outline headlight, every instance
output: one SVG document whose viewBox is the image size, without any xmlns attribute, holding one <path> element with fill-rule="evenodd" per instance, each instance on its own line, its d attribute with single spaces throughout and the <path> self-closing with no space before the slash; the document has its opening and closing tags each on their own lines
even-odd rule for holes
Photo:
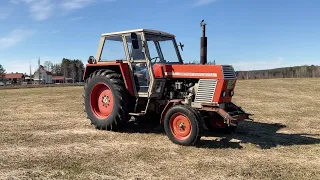
<svg viewBox="0 0 320 180">
<path fill-rule="evenodd" d="M 224 97 L 226 96 L 226 92 L 224 91 L 222 91 L 222 95 L 221 93 L 222 97 Z"/>
<path fill-rule="evenodd" d="M 230 90 L 229 95 L 232 97 L 234 94 L 234 90 Z"/>
</svg>

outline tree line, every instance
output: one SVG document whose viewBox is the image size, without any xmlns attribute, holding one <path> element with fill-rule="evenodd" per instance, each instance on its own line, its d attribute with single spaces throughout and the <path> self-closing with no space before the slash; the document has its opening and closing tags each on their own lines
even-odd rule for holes
<svg viewBox="0 0 320 180">
<path fill-rule="evenodd" d="M 279 68 L 266 70 L 241 71 L 236 71 L 237 79 L 257 79 L 280 78 L 309 78 L 320 77 L 320 66 L 310 65 L 312 66 L 308 66 L 299 66 Z M 52 72 L 53 75 L 58 76 L 63 76 L 67 77 L 72 78 L 74 82 L 76 81 L 80 82 L 82 79 L 84 71 L 84 65 L 82 61 L 77 59 L 76 60 L 72 60 L 65 58 L 63 58 L 61 63 L 54 64 L 49 61 L 45 61 L 44 65 L 40 67 L 46 70 Z M 6 71 L 0 63 L 0 81 L 3 81 Z M 193 62 L 189 64 L 200 64 L 196 62 Z M 215 62 L 210 62 L 207 64 L 215 64 Z"/>
<path fill-rule="evenodd" d="M 306 66 L 300 66 L 288 67 L 280 68 L 265 70 L 244 71 L 236 71 L 237 78 L 240 79 L 259 79 L 280 78 L 311 78 L 320 77 L 320 66 L 313 66 L 315 65 L 308 66 L 304 65 Z"/>
<path fill-rule="evenodd" d="M 84 65 L 82 61 L 78 59 L 73 60 L 65 58 L 63 58 L 61 63 L 55 63 L 55 64 L 49 61 L 45 61 L 44 64 L 43 68 L 48 71 L 49 71 L 55 76 L 63 76 L 67 78 L 72 78 L 74 82 L 78 81 L 78 82 L 82 81 L 82 79 L 84 71 Z"/>
<path fill-rule="evenodd" d="M 78 82 L 82 81 L 82 79 L 84 71 L 84 65 L 82 61 L 78 59 L 70 60 L 72 59 L 63 58 L 61 62 L 62 63 L 53 63 L 50 61 L 45 61 L 44 64 L 37 68 L 37 71 L 39 71 L 39 68 L 43 69 L 52 73 L 52 75 L 57 76 L 63 76 L 67 78 L 72 78 L 74 82 Z M 5 78 L 6 71 L 2 65 L 0 63 L 0 81 L 3 81 Z M 25 73 L 24 73 L 25 75 L 27 74 Z"/>
<path fill-rule="evenodd" d="M 2 65 L 0 63 L 0 81 L 3 81 L 4 80 L 6 71 Z"/>
<path fill-rule="evenodd" d="M 302 66 L 287 67 L 271 69 L 263 70 L 240 71 L 236 71 L 236 75 L 238 79 L 258 79 L 279 78 L 309 78 L 320 77 L 320 66 L 310 65 L 312 66 L 304 65 Z M 193 61 L 191 62 L 186 63 L 188 64 L 200 64 L 200 62 L 198 61 Z M 208 61 L 208 63 L 206 64 L 214 65 L 216 64 L 215 60 L 213 61 Z"/>
</svg>

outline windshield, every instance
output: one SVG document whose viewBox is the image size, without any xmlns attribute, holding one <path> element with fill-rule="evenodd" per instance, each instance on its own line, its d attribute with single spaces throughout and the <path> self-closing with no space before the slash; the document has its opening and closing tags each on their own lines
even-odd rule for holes
<svg viewBox="0 0 320 180">
<path fill-rule="evenodd" d="M 180 63 L 175 46 L 173 38 L 169 37 L 160 36 L 154 35 L 150 35 L 146 34 L 146 38 L 148 45 L 151 61 L 151 62 L 156 63 L 154 62 L 161 63 Z"/>
</svg>

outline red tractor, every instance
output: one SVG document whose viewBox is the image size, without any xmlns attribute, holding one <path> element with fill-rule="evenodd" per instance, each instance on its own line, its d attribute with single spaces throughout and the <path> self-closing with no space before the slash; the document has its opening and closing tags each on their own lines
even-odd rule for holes
<svg viewBox="0 0 320 180">
<path fill-rule="evenodd" d="M 207 127 L 210 131 L 231 131 L 237 126 L 238 122 L 249 118 L 249 114 L 231 102 L 236 82 L 236 73 L 231 65 L 207 65 L 207 38 L 205 34 L 205 25 L 202 20 L 203 34 L 201 38 L 201 64 L 183 64 L 179 49 L 183 50 L 183 44 L 177 43 L 174 35 L 161 31 L 145 29 L 141 29 L 110 33 L 102 34 L 97 52 L 96 57 L 90 56 L 84 74 L 85 85 L 83 94 L 85 111 L 92 124 L 98 129 L 116 131 L 120 129 L 133 117 L 149 116 L 150 121 L 158 118 L 170 140 L 174 143 L 182 145 L 195 145 L 199 142 L 203 128 Z"/>
</svg>

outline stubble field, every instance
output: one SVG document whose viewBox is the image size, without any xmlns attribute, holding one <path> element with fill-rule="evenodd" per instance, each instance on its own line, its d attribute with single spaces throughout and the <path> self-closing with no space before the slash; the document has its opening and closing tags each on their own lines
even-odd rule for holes
<svg viewBox="0 0 320 180">
<path fill-rule="evenodd" d="M 320 79 L 275 79 L 273 80 L 260 80 L 238 81 L 234 98 L 235 103 L 254 115 L 254 122 L 244 122 L 239 125 L 236 133 L 229 135 L 205 133 L 201 140 L 199 147 L 183 147 L 171 143 L 161 129 L 144 129 L 140 127 L 132 126 L 127 133 L 120 133 L 96 130 L 85 117 L 82 105 L 82 87 L 58 87 L 4 90 L 0 90 L 0 179 L 148 179 L 320 179 Z"/>
</svg>

